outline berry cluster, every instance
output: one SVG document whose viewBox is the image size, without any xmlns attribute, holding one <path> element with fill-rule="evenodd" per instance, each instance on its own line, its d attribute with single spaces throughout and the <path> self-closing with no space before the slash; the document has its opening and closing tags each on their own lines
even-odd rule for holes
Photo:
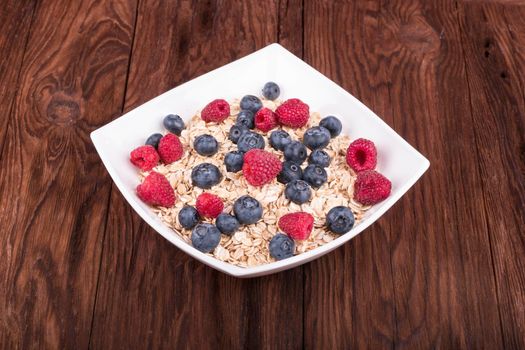
<svg viewBox="0 0 525 350">
<path fill-rule="evenodd" d="M 201 252 L 208 253 L 214 250 L 220 242 L 221 233 L 230 236 L 236 232 L 241 225 L 247 225 L 257 223 L 262 217 L 263 209 L 260 203 L 254 198 L 247 195 L 241 197 L 236 200 L 233 205 L 233 215 L 223 212 L 224 208 L 224 203 L 218 196 L 205 192 L 200 194 L 197 198 L 195 207 L 187 205 L 180 210 L 178 214 L 178 219 L 181 226 L 186 229 L 192 230 L 191 237 L 192 245 Z M 203 218 L 215 219 L 215 223 L 201 222 Z"/>
<path fill-rule="evenodd" d="M 372 205 L 382 201 L 390 195 L 391 189 L 391 183 L 388 179 L 378 172 L 374 170 L 377 164 L 377 151 L 373 141 L 361 138 L 354 140 L 349 146 L 346 155 L 346 161 L 352 170 L 357 173 L 357 178 L 354 184 L 354 198 L 359 202 L 365 205 Z"/>
<path fill-rule="evenodd" d="M 240 102 L 240 111 L 237 115 L 235 124 L 229 130 L 228 138 L 238 148 L 227 153 L 224 158 L 226 172 L 240 172 L 251 186 L 262 186 L 276 180 L 285 185 L 284 194 L 287 199 L 299 205 L 310 201 L 312 192 L 325 184 L 328 177 L 326 169 L 330 164 L 332 159 L 324 149 L 342 130 L 342 123 L 336 116 L 326 116 L 318 124 L 305 130 L 302 140 L 293 140 L 289 133 L 278 127 L 282 126 L 295 129 L 306 127 L 310 117 L 309 106 L 298 98 L 287 99 L 274 110 L 264 107 L 261 99 L 253 95 L 245 95 Z M 195 206 L 186 205 L 178 212 L 178 221 L 183 228 L 191 230 L 191 240 L 194 247 L 205 254 L 211 252 L 220 244 L 221 234 L 232 235 L 243 225 L 254 224 L 262 218 L 263 208 L 255 198 L 245 195 L 235 200 L 232 214 L 225 213 L 223 200 L 211 192 L 203 192 L 197 197 Z M 157 132 L 148 137 L 145 143 L 131 152 L 130 161 L 141 170 L 150 172 L 136 190 L 139 197 L 146 203 L 157 206 L 170 207 L 174 205 L 176 198 L 173 188 L 165 176 L 152 170 L 161 162 L 169 164 L 178 160 L 183 156 L 184 150 L 179 138 L 186 125 L 179 116 L 171 114 L 163 118 L 163 125 L 168 132 L 165 136 Z M 377 162 L 377 152 L 373 141 L 358 138 L 349 145 L 346 155 L 346 163 L 358 175 L 354 185 L 354 199 L 365 205 L 370 205 L 383 201 L 390 194 L 391 182 L 375 170 Z M 314 216 L 305 212 L 296 212 L 282 216 L 277 223 L 281 233 L 276 234 L 269 243 L 269 254 L 277 260 L 294 256 L 295 242 L 308 239 L 314 227 Z M 193 186 L 208 190 L 221 182 L 224 177 L 218 167 L 211 163 L 205 162 L 197 165 L 191 170 L 191 181 Z M 353 212 L 348 207 L 336 206 L 329 210 L 325 219 L 326 228 L 336 234 L 345 234 L 351 230 L 355 221 Z M 220 123 L 230 116 L 230 105 L 224 99 L 216 99 L 204 107 L 199 117 L 207 123 Z M 220 145 L 213 135 L 203 134 L 194 138 L 192 146 L 196 153 L 204 157 L 211 157 L 218 153 Z M 268 101 L 279 98 L 280 88 L 276 83 L 269 82 L 262 88 L 262 94 Z M 283 162 L 276 154 L 264 150 L 267 142 L 262 134 L 267 134 L 269 144 L 276 152 L 282 152 Z"/>
<path fill-rule="evenodd" d="M 302 142 L 298 140 L 292 140 L 291 136 L 284 130 L 276 130 L 271 133 L 269 137 L 269 143 L 275 150 L 283 152 L 284 158 L 281 170 L 277 177 L 278 181 L 286 186 L 285 191 L 286 198 L 297 204 L 302 204 L 308 202 L 312 196 L 312 189 L 319 189 L 327 180 L 328 176 L 325 168 L 330 165 L 331 159 L 329 155 L 323 149 L 329 144 L 331 139 L 336 137 L 340 134 L 342 127 L 341 122 L 336 117 L 330 116 L 321 120 L 320 124 L 306 130 L 303 136 Z M 298 99 L 293 99 L 292 103 L 285 108 L 286 112 L 280 115 L 286 115 L 288 125 L 303 125 L 307 123 L 308 119 L 299 123 L 297 116 L 299 114 L 292 106 L 299 106 Z M 307 159 L 307 164 L 303 169 L 301 166 Z M 277 110 L 286 104 L 285 101 Z"/>
<path fill-rule="evenodd" d="M 183 120 L 177 115 L 170 114 L 165 117 L 163 121 L 163 126 L 170 132 L 165 135 L 158 133 L 154 133 L 147 138 L 144 145 L 133 150 L 130 154 L 130 162 L 143 171 L 150 171 L 162 161 L 165 164 L 170 164 L 180 159 L 184 152 L 182 144 L 178 137 L 185 127 Z M 153 171 L 143 179 L 142 183 L 137 186 L 136 192 L 140 199 L 146 203 L 152 205 L 167 207 L 173 206 L 176 199 L 174 191 L 169 182 L 164 175 Z"/>
</svg>

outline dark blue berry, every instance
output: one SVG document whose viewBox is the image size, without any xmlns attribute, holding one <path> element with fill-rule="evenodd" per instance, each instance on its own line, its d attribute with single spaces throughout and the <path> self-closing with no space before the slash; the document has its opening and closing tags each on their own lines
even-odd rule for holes
<svg viewBox="0 0 525 350">
<path fill-rule="evenodd" d="M 282 165 L 282 169 L 280 173 L 278 174 L 277 179 L 280 183 L 286 184 L 291 181 L 299 179 L 302 179 L 302 170 L 299 165 L 293 162 L 289 161 L 285 161 Z"/>
<path fill-rule="evenodd" d="M 220 231 L 224 234 L 230 235 L 237 231 L 240 225 L 239 221 L 233 216 L 228 214 L 222 213 L 217 217 L 215 224 L 219 230 Z"/>
<path fill-rule="evenodd" d="M 204 189 L 208 189 L 217 184 L 222 180 L 222 175 L 219 170 L 215 165 L 208 163 L 202 163 L 193 168 L 191 175 L 192 184 L 197 187 Z"/>
<path fill-rule="evenodd" d="M 306 130 L 303 136 L 303 142 L 308 148 L 312 150 L 317 149 L 321 149 L 327 146 L 330 141 L 331 137 L 330 132 L 325 128 L 320 126 L 316 126 Z"/>
<path fill-rule="evenodd" d="M 264 139 L 261 135 L 250 131 L 243 134 L 238 141 L 237 146 L 238 146 L 238 150 L 245 153 L 251 149 L 255 149 L 256 148 L 260 149 L 264 149 L 265 145 L 265 143 Z"/>
<path fill-rule="evenodd" d="M 147 139 L 145 143 L 146 145 L 150 145 L 157 149 L 161 138 L 163 137 L 163 135 L 159 133 L 155 133 L 155 134 L 150 135 Z"/>
<path fill-rule="evenodd" d="M 243 134 L 248 131 L 248 128 L 242 125 L 233 125 L 230 129 L 228 138 L 235 144 L 237 144 L 238 141 Z"/>
<path fill-rule="evenodd" d="M 327 174 L 326 170 L 322 167 L 316 164 L 310 164 L 304 169 L 303 174 L 303 179 L 307 182 L 314 188 L 318 188 L 322 186 L 327 180 Z"/>
<path fill-rule="evenodd" d="M 272 82 L 267 82 L 264 86 L 262 90 L 262 93 L 265 98 L 269 100 L 274 100 L 278 98 L 280 94 L 280 89 L 278 85 L 276 83 Z"/>
<path fill-rule="evenodd" d="M 242 224 L 251 224 L 255 223 L 261 219 L 263 213 L 263 209 L 261 205 L 255 198 L 246 195 L 241 197 L 236 200 L 233 207 L 235 215 L 238 221 Z"/>
<path fill-rule="evenodd" d="M 302 164 L 307 157 L 307 150 L 304 144 L 298 141 L 293 141 L 284 147 L 284 155 L 286 160 L 292 161 L 299 165 Z"/>
<path fill-rule="evenodd" d="M 205 135 L 200 135 L 195 138 L 193 145 L 197 153 L 203 156 L 210 156 L 215 154 L 218 150 L 219 145 L 216 139 L 212 135 L 204 134 Z"/>
<path fill-rule="evenodd" d="M 289 144 L 292 140 L 290 136 L 286 131 L 282 130 L 274 130 L 270 135 L 269 142 L 272 147 L 277 150 L 282 151 L 284 150 L 285 146 Z"/>
<path fill-rule="evenodd" d="M 329 155 L 323 150 L 318 149 L 313 151 L 312 151 L 309 156 L 308 161 L 309 164 L 316 164 L 322 167 L 328 167 L 331 161 L 331 159 Z"/>
<path fill-rule="evenodd" d="M 310 200 L 311 196 L 311 190 L 310 185 L 306 182 L 302 180 L 293 180 L 286 185 L 285 192 L 285 197 L 291 201 L 297 204 L 302 204 Z"/>
<path fill-rule="evenodd" d="M 237 172 L 241 170 L 243 165 L 243 159 L 244 155 L 242 152 L 238 151 L 233 151 L 226 154 L 224 159 L 224 163 L 227 171 L 230 172 Z"/>
<path fill-rule="evenodd" d="M 176 135 L 180 136 L 183 129 L 185 129 L 185 126 L 184 122 L 180 116 L 172 114 L 168 114 L 163 120 L 163 124 L 166 129 L 172 133 L 176 134 Z"/>
<path fill-rule="evenodd" d="M 236 121 L 236 125 L 244 126 L 249 129 L 253 129 L 255 127 L 254 120 L 254 113 L 248 110 L 241 110 L 238 115 Z"/>
<path fill-rule="evenodd" d="M 329 230 L 337 234 L 345 234 L 351 230 L 354 224 L 355 220 L 353 212 L 349 208 L 342 206 L 336 206 L 329 211 L 326 217 L 326 224 Z"/>
<path fill-rule="evenodd" d="M 214 250 L 218 245 L 220 241 L 221 234 L 217 227 L 211 224 L 207 223 L 202 223 L 197 225 L 196 225 L 192 231 L 191 237 L 192 245 L 198 250 L 204 253 L 208 253 Z"/>
<path fill-rule="evenodd" d="M 334 116 L 327 116 L 320 121 L 319 125 L 325 128 L 330 132 L 331 136 L 331 138 L 335 138 L 336 137 L 341 133 L 342 129 L 342 124 L 340 120 Z"/>
<path fill-rule="evenodd" d="M 240 109 L 243 110 L 248 110 L 255 114 L 258 110 L 262 108 L 262 104 L 261 100 L 257 97 L 253 95 L 246 95 L 241 99 L 240 104 Z"/>
<path fill-rule="evenodd" d="M 295 242 L 288 236 L 281 233 L 277 233 L 271 240 L 269 244 L 269 252 L 271 256 L 277 260 L 285 259 L 293 256 L 295 249 Z"/>
<path fill-rule="evenodd" d="M 197 211 L 194 207 L 190 206 L 184 206 L 179 212 L 178 217 L 180 224 L 186 229 L 191 229 L 197 225 L 200 219 L 200 217 Z"/>
</svg>

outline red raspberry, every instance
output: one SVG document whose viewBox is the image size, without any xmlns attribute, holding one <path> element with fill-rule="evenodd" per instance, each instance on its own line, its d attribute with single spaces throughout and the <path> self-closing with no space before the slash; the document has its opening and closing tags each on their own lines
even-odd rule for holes
<svg viewBox="0 0 525 350">
<path fill-rule="evenodd" d="M 299 128 L 304 126 L 307 124 L 309 117 L 309 106 L 301 101 L 300 99 L 294 98 L 286 101 L 277 108 L 275 112 L 277 116 L 277 119 L 280 124 L 294 128 Z"/>
<path fill-rule="evenodd" d="M 132 164 L 133 164 L 142 170 L 146 171 L 150 170 L 158 164 L 159 160 L 159 156 L 157 152 L 153 146 L 149 145 L 144 145 L 146 146 L 141 146 L 133 150 L 130 154 L 130 160 Z"/>
<path fill-rule="evenodd" d="M 163 162 L 167 164 L 173 163 L 181 158 L 183 154 L 183 148 L 182 144 L 177 136 L 173 134 L 169 133 L 163 136 L 159 142 L 158 148 L 158 152 Z"/>
<path fill-rule="evenodd" d="M 347 150 L 346 159 L 347 164 L 356 172 L 367 170 L 371 170 L 375 168 L 377 163 L 377 152 L 374 144 L 372 141 L 365 139 L 361 138 L 352 142 L 349 146 Z"/>
<path fill-rule="evenodd" d="M 264 132 L 267 132 L 276 127 L 278 123 L 277 122 L 277 117 L 275 113 L 271 110 L 267 108 L 262 108 L 256 113 L 254 123 L 255 121 L 255 127 Z"/>
<path fill-rule="evenodd" d="M 137 186 L 136 193 L 141 200 L 148 204 L 157 206 L 170 207 L 174 205 L 176 197 L 174 191 L 166 177 L 158 173 L 153 171 L 146 177 L 142 183 Z"/>
<path fill-rule="evenodd" d="M 354 184 L 354 198 L 359 202 L 365 205 L 373 205 L 387 198 L 391 192 L 391 182 L 381 174 L 373 170 L 366 170 L 357 174 L 357 178 Z"/>
<path fill-rule="evenodd" d="M 282 165 L 281 162 L 277 156 L 269 152 L 259 149 L 252 149 L 247 152 L 244 157 L 244 161 L 242 169 L 244 175 L 249 183 L 254 186 L 261 186 L 271 182 L 279 174 L 282 169 Z"/>
<path fill-rule="evenodd" d="M 217 196 L 213 194 L 204 192 L 197 197 L 196 204 L 196 208 L 198 212 L 202 217 L 215 218 L 221 214 L 224 208 L 224 205 L 221 199 Z"/>
<path fill-rule="evenodd" d="M 280 229 L 294 240 L 303 240 L 308 239 L 313 229 L 314 219 L 312 215 L 308 213 L 304 212 L 298 212 L 294 213 L 287 214 L 281 217 L 278 222 L 278 225 Z"/>
<path fill-rule="evenodd" d="M 216 99 L 211 102 L 202 110 L 201 114 L 201 118 L 206 122 L 216 122 L 218 123 L 224 121 L 230 114 L 230 107 L 227 101 L 223 99 Z"/>
</svg>

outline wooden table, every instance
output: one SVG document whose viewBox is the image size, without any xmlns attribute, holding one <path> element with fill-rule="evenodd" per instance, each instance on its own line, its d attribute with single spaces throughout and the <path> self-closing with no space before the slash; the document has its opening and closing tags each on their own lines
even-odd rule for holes
<svg viewBox="0 0 525 350">
<path fill-rule="evenodd" d="M 231 1 L 75 0 L 69 1 L 3 0 L 0 13 L 0 250 L 0 343 L 2 348 L 103 349 L 164 348 L 329 349 L 368 348 L 525 349 L 525 1 L 386 0 L 352 1 Z M 168 89 L 273 42 L 279 42 L 360 99 L 431 160 L 431 168 L 406 196 L 371 228 L 331 254 L 297 269 L 262 278 L 243 280 L 221 274 L 187 256 L 149 228 L 125 202 L 100 161 L 88 136 L 93 130 Z"/>
</svg>

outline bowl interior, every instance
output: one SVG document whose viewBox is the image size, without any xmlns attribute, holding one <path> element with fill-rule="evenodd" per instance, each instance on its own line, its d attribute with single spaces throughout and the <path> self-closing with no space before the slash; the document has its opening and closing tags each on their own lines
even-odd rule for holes
<svg viewBox="0 0 525 350">
<path fill-rule="evenodd" d="M 117 186 L 126 199 L 142 218 L 164 237 L 189 254 L 212 267 L 235 276 L 248 277 L 262 275 L 287 269 L 309 261 L 332 250 L 350 239 L 367 227 L 399 199 L 429 167 L 429 161 L 407 143 L 376 115 L 350 94 L 279 45 L 273 44 L 265 48 L 168 91 L 93 132 L 91 136 L 98 153 Z M 378 150 L 378 170 L 392 181 L 392 194 L 388 199 L 370 209 L 363 220 L 352 231 L 329 243 L 312 251 L 281 261 L 256 267 L 242 268 L 225 263 L 198 251 L 180 239 L 178 235 L 165 225 L 160 220 L 135 194 L 135 188 L 139 183 L 136 169 L 129 161 L 129 152 L 143 143 L 148 135 L 163 130 L 162 120 L 165 115 L 172 113 L 180 115 L 183 119 L 188 120 L 209 101 L 218 98 L 229 100 L 249 94 L 260 95 L 260 90 L 266 81 L 276 81 L 280 86 L 282 99 L 297 97 L 309 104 L 311 111 L 319 111 L 322 116 L 337 115 L 343 123 L 343 133 L 350 135 L 352 139 L 363 137 L 374 141 Z"/>
</svg>

